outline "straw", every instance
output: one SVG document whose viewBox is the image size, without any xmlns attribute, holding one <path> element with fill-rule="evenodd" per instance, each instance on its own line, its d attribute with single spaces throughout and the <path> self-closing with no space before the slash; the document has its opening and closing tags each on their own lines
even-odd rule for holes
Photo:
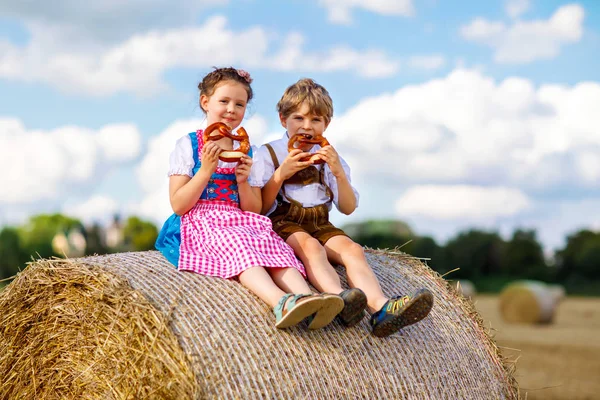
<svg viewBox="0 0 600 400">
<path fill-rule="evenodd" d="M 519 397 L 514 372 L 514 363 L 504 359 L 472 304 L 420 260 L 408 256 L 397 250 L 368 250 L 365 254 L 387 296 L 408 294 L 424 286 L 435 294 L 434 308 L 426 319 L 387 338 L 377 338 L 371 334 L 368 317 L 355 327 L 345 328 L 336 322 L 321 330 L 308 331 L 306 324 L 285 330 L 277 330 L 271 309 L 237 282 L 178 271 L 158 252 L 122 253 L 71 260 L 69 264 L 85 270 L 102 271 L 101 276 L 127 283 L 129 291 L 142 294 L 148 307 L 145 311 L 164 321 L 167 328 L 151 334 L 139 329 L 134 333 L 146 346 L 134 348 L 132 333 L 125 328 L 136 314 L 123 311 L 134 298 L 111 303 L 109 316 L 96 330 L 72 329 L 45 316 L 55 309 L 70 316 L 71 325 L 78 320 L 95 320 L 100 317 L 95 303 L 105 303 L 106 296 L 77 294 L 78 302 L 66 307 L 58 300 L 62 295 L 46 282 L 28 282 L 29 269 L 40 267 L 54 271 L 57 261 L 44 261 L 32 264 L 0 296 L 0 308 L 4 324 L 18 320 L 5 328 L 0 336 L 0 373 L 11 378 L 0 386 L 0 398 L 30 398 L 50 389 L 62 388 L 61 397 L 71 398 L 93 390 L 96 398 L 127 398 L 127 393 L 119 388 L 126 382 L 132 398 L 174 398 L 160 392 L 161 388 L 149 380 L 133 382 L 121 368 L 122 380 L 118 374 L 101 374 L 109 363 L 96 355 L 110 353 L 103 348 L 110 342 L 119 360 L 134 366 L 140 359 L 181 366 L 189 359 L 198 391 L 195 398 L 220 399 L 377 399 L 459 399 L 515 399 Z M 188 370 L 163 367 L 163 371 L 173 371 L 171 390 L 186 388 L 188 394 L 196 390 L 181 377 L 188 377 Z M 85 357 L 68 356 L 77 362 L 51 363 L 58 346 L 63 353 L 73 346 L 87 353 Z M 177 339 L 179 348 L 165 346 L 165 336 L 169 330 Z M 18 312 L 9 311 L 27 296 L 32 297 Z M 87 293 L 84 287 L 71 286 L 72 290 Z M 34 331 L 41 331 L 26 341 L 19 336 L 33 336 Z M 17 348 L 32 348 L 18 355 Z M 62 379 L 52 378 L 60 370 Z M 345 276 L 344 268 L 338 267 L 341 276 Z M 178 394 L 183 400 L 193 396 Z M 88 359 L 95 354 L 95 365 Z M 133 375 L 142 376 L 139 368 Z M 27 324 L 28 331 L 18 328 Z"/>
<path fill-rule="evenodd" d="M 194 398 L 198 392 L 198 386 L 186 355 L 177 342 L 177 338 L 169 328 L 166 316 L 149 303 L 145 297 L 131 288 L 125 279 L 98 267 L 85 266 L 73 261 L 55 259 L 34 262 L 0 293 L 0 362 L 0 399 L 133 399 L 152 398 L 175 399 Z"/>
</svg>

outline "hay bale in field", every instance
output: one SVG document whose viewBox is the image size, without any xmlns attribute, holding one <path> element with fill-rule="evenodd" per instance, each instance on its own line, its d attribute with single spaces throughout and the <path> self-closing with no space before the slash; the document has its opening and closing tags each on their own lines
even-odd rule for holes
<svg viewBox="0 0 600 400">
<path fill-rule="evenodd" d="M 477 292 L 473 283 L 469 280 L 458 280 L 450 282 L 457 292 L 466 298 L 474 298 Z"/>
<path fill-rule="evenodd" d="M 499 300 L 500 311 L 503 318 L 506 322 L 513 323 L 524 323 L 528 324 L 545 323 L 551 323 L 554 317 L 556 309 L 560 301 L 564 296 L 564 289 L 559 285 L 548 285 L 542 282 L 529 280 L 514 281 L 508 285 L 502 290 Z"/>
<path fill-rule="evenodd" d="M 343 328 L 338 322 L 318 331 L 308 331 L 305 326 L 282 331 L 275 328 L 271 310 L 237 282 L 176 271 L 159 252 L 125 253 L 63 261 L 38 261 L 27 267 L 0 295 L 0 377 L 0 398 L 99 398 L 108 399 L 167 398 L 176 399 L 199 398 L 299 398 L 308 399 L 379 398 L 436 399 L 440 398 L 517 399 L 518 393 L 511 364 L 504 361 L 471 304 L 456 294 L 439 275 L 414 258 L 390 252 L 369 250 L 366 255 L 387 294 L 407 293 L 418 287 L 428 287 L 435 295 L 434 309 L 426 319 L 387 338 L 377 338 L 369 333 L 368 318 L 353 328 Z"/>
</svg>

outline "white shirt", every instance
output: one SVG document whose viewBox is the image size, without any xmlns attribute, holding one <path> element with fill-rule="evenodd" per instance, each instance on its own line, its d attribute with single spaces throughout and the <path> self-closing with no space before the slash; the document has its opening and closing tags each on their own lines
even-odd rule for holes
<svg viewBox="0 0 600 400">
<path fill-rule="evenodd" d="M 189 135 L 186 135 L 177 140 L 175 148 L 170 155 L 170 160 L 169 165 L 168 176 L 175 175 L 186 175 L 191 178 L 193 175 L 194 160 L 192 143 Z M 251 187 L 259 187 L 261 182 L 256 175 L 254 166 L 252 166 L 248 181 Z M 218 167 L 223 168 L 235 168 L 238 162 L 225 162 L 218 160 Z M 241 144 L 235 140 L 233 144 L 233 149 L 237 149 Z M 255 158 L 258 150 L 257 150 L 256 146 L 252 146 L 252 152 Z"/>
<path fill-rule="evenodd" d="M 319 183 L 313 183 L 308 185 L 296 184 L 285 184 L 285 192 L 287 196 L 301 203 L 303 207 L 313 207 L 322 204 L 327 204 L 330 211 L 332 207 L 330 199 L 324 186 Z M 252 174 L 260 187 L 263 188 L 273 175 L 275 171 L 275 169 L 270 153 L 266 145 L 262 145 L 255 154 Z M 324 167 L 324 182 L 332 190 L 334 197 L 333 202 L 339 210 L 339 202 L 337 181 L 327 164 L 318 164 L 314 166 L 319 170 Z M 288 153 L 287 144 L 289 140 L 286 132 L 282 138 L 269 143 L 273 148 L 280 164 L 287 157 Z M 340 155 L 339 159 L 349 182 L 351 183 L 350 167 Z M 352 187 L 358 206 L 359 194 L 356 188 Z M 277 203 L 273 203 L 266 215 L 271 214 L 275 209 Z M 322 147 L 315 145 L 309 152 L 314 153 Z M 252 182 L 250 186 L 255 186 Z M 282 190 L 278 193 L 282 195 Z M 283 197 L 286 202 L 288 201 Z"/>
</svg>

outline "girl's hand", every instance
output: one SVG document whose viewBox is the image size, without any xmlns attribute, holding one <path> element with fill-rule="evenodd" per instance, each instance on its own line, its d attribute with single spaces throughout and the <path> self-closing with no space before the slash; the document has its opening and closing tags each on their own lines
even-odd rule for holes
<svg viewBox="0 0 600 400">
<path fill-rule="evenodd" d="M 222 150 L 220 146 L 214 142 L 210 141 L 205 144 L 202 150 L 201 165 L 201 169 L 206 171 L 211 175 L 215 172 L 219 161 L 218 157 Z"/>
<path fill-rule="evenodd" d="M 320 158 L 326 162 L 329 166 L 333 175 L 337 178 L 341 177 L 345 175 L 345 173 L 341 164 L 337 151 L 332 147 L 332 146 L 328 145 L 318 150 L 315 154 L 318 154 Z"/>
<path fill-rule="evenodd" d="M 289 152 L 288 155 L 279 167 L 279 173 L 282 180 L 287 180 L 297 172 L 308 167 L 308 166 L 313 165 L 313 161 L 300 161 L 301 158 L 306 157 L 312 155 L 299 149 L 294 149 Z"/>
<path fill-rule="evenodd" d="M 235 170 L 236 180 L 238 185 L 242 183 L 246 182 L 250 174 L 251 168 L 253 162 L 252 158 L 247 155 L 243 155 L 240 159 L 238 164 Z"/>
</svg>

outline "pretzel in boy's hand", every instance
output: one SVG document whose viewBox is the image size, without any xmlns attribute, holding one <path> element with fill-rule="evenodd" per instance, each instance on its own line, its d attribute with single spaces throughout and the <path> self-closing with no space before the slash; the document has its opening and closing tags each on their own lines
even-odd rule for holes
<svg viewBox="0 0 600 400">
<path fill-rule="evenodd" d="M 231 128 L 224 123 L 220 122 L 216 122 L 208 126 L 203 133 L 203 140 L 205 144 L 209 141 L 214 141 L 222 139 L 223 137 L 227 137 L 235 141 L 240 141 L 240 147 L 236 150 L 223 150 L 219 155 L 219 160 L 226 162 L 234 162 L 239 161 L 242 156 L 248 153 L 250 146 L 248 134 L 242 126 L 237 130 L 235 136 L 232 132 Z"/>
<path fill-rule="evenodd" d="M 330 145 L 326 138 L 322 136 L 317 137 L 307 134 L 296 134 L 291 137 L 288 142 L 288 152 L 298 148 L 297 145 L 311 144 L 313 145 L 317 144 L 322 147 Z M 318 154 L 314 154 L 302 158 L 298 161 L 313 161 L 314 164 L 322 164 L 326 162 L 320 158 Z"/>
</svg>

